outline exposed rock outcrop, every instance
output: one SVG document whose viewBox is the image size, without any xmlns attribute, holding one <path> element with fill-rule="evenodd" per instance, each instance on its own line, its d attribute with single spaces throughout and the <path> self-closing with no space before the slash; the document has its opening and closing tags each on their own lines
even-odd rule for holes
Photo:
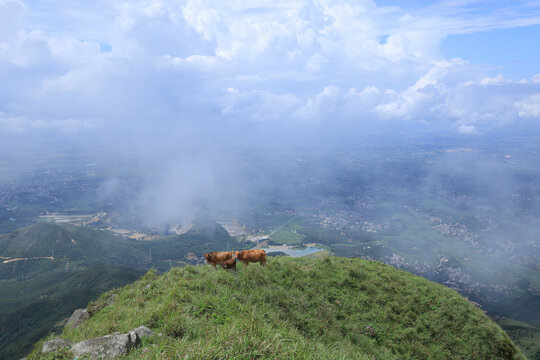
<svg viewBox="0 0 540 360">
<path fill-rule="evenodd" d="M 146 326 L 141 326 L 137 328 L 132 330 L 130 333 L 135 333 L 140 337 L 147 336 L 151 336 L 156 334 Z"/>
<path fill-rule="evenodd" d="M 65 339 L 54 339 L 44 343 L 42 349 L 42 353 L 54 352 L 62 348 L 69 348 L 71 352 L 78 356 L 86 355 L 93 359 L 110 359 L 128 354 L 132 348 L 139 346 L 141 342 L 140 338 L 146 336 L 152 336 L 156 334 L 146 326 L 141 326 L 132 330 L 128 333 L 121 333 L 117 332 L 100 337 L 82 341 L 75 344 Z"/>
<path fill-rule="evenodd" d="M 127 334 L 115 333 L 92 339 L 82 341 L 72 346 L 71 350 L 74 354 L 79 356 L 84 355 L 88 355 L 93 359 L 100 358 L 109 359 L 128 354 L 131 349 L 139 345 L 140 345 L 140 337 L 133 331 Z"/>
<path fill-rule="evenodd" d="M 61 348 L 70 348 L 73 344 L 73 343 L 67 340 L 63 339 L 53 339 L 44 343 L 42 347 L 42 353 L 46 353 L 56 351 L 60 349 Z"/>
<path fill-rule="evenodd" d="M 118 297 L 116 293 L 112 293 L 114 294 L 111 294 L 107 300 L 106 305 L 109 306 L 113 305 L 116 301 L 117 297 Z"/>
<path fill-rule="evenodd" d="M 83 322 L 89 318 L 89 314 L 87 310 L 88 309 L 79 309 L 75 310 L 66 324 L 65 327 L 71 327 L 76 328 L 82 324 Z"/>
</svg>

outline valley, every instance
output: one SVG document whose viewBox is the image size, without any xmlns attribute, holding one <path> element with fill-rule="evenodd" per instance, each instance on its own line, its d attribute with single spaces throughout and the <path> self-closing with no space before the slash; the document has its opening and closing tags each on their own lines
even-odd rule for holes
<svg viewBox="0 0 540 360">
<path fill-rule="evenodd" d="M 53 161 L 48 170 L 38 168 L 21 178 L 4 181 L 0 187 L 0 247 L 2 285 L 13 286 L 15 297 L 0 298 L 4 318 L 21 309 L 13 304 L 30 304 L 50 298 L 62 286 L 53 282 L 31 282 L 44 274 L 80 274 L 102 265 L 127 267 L 123 282 L 109 282 L 109 286 L 119 286 L 152 267 L 161 273 L 177 266 L 203 264 L 202 254 L 209 251 L 255 248 L 277 251 L 279 255 L 317 256 L 324 254 L 378 260 L 450 287 L 475 303 L 501 324 L 532 360 L 540 356 L 540 343 L 536 342 L 540 320 L 540 243 L 536 234 L 540 231 L 540 172 L 530 151 L 521 151 L 519 147 L 495 150 L 493 144 L 486 143 L 470 147 L 451 137 L 437 143 L 414 141 L 397 144 L 393 147 L 364 146 L 326 149 L 296 149 L 290 152 L 241 152 L 242 188 L 229 188 L 220 195 L 218 207 L 203 202 L 178 215 L 157 216 L 161 204 L 141 202 L 148 190 L 148 177 L 163 177 L 150 166 L 137 165 L 136 171 L 110 165 L 115 161 L 104 163 L 87 154 L 65 165 L 71 169 L 67 177 L 64 167 L 56 173 Z M 97 290 L 81 297 L 81 304 L 97 295 Z M 93 163 L 92 172 L 76 163 Z M 67 315 L 74 307 L 66 304 L 62 317 Z M 512 320 L 524 325 L 518 331 Z M 59 314 L 53 322 L 61 321 Z"/>
</svg>

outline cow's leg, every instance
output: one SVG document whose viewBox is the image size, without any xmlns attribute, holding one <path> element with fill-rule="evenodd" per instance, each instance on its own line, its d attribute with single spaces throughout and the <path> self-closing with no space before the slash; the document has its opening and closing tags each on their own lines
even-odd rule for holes
<svg viewBox="0 0 540 360">
<path fill-rule="evenodd" d="M 266 259 L 263 259 L 261 260 L 260 261 L 261 266 L 266 266 Z"/>
<path fill-rule="evenodd" d="M 248 266 L 249 265 L 249 261 L 245 260 L 241 261 L 243 262 L 244 266 Z"/>
</svg>

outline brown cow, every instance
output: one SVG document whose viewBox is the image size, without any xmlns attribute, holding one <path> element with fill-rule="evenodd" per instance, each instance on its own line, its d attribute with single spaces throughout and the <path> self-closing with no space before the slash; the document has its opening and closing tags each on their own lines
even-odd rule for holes
<svg viewBox="0 0 540 360">
<path fill-rule="evenodd" d="M 220 264 L 226 261 L 226 260 L 233 259 L 233 252 L 210 252 L 212 253 L 204 254 L 204 256 L 205 260 L 215 268 L 216 264 Z"/>
<path fill-rule="evenodd" d="M 237 251 L 234 253 L 234 257 L 240 260 L 245 265 L 243 266 L 248 266 L 249 262 L 260 262 L 261 266 L 266 266 L 266 254 L 265 250 L 245 250 L 241 251 Z"/>
<path fill-rule="evenodd" d="M 236 261 L 233 257 L 233 259 L 229 259 L 221 263 L 221 265 L 223 269 L 236 271 Z"/>
</svg>

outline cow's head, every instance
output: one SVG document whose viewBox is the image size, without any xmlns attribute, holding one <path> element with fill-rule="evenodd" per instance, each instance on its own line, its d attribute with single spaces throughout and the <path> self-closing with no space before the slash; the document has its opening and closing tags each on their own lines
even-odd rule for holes
<svg viewBox="0 0 540 360">
<path fill-rule="evenodd" d="M 210 255 L 209 253 L 208 253 L 203 255 L 205 259 L 205 260 L 207 263 Z"/>
<path fill-rule="evenodd" d="M 233 259 L 236 259 L 234 260 L 238 259 L 238 257 L 239 251 L 234 251 L 233 254 Z"/>
</svg>

